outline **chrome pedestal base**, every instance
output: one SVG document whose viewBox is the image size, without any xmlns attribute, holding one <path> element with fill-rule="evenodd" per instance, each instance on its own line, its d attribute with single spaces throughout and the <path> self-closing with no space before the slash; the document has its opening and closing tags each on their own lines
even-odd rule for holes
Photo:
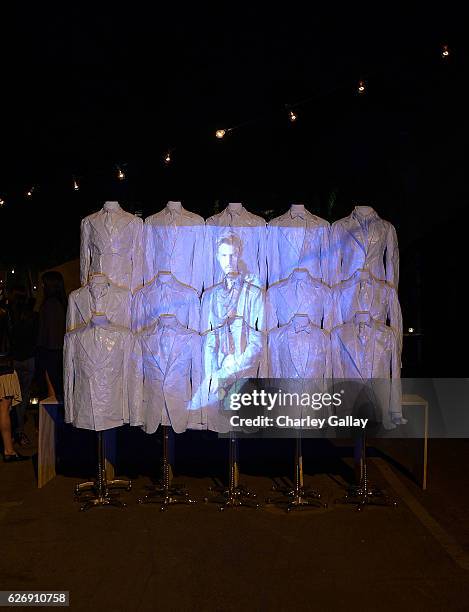
<svg viewBox="0 0 469 612">
<path fill-rule="evenodd" d="M 228 508 L 247 507 L 258 509 L 260 505 L 255 499 L 257 495 L 239 482 L 238 454 L 237 441 L 233 435 L 229 441 L 229 483 L 228 487 L 221 487 L 211 488 L 208 490 L 217 490 L 219 494 L 209 498 L 205 496 L 204 503 L 214 503 L 219 504 L 219 511 L 223 511 Z"/>
<path fill-rule="evenodd" d="M 275 498 L 266 498 L 265 502 L 269 505 L 277 505 L 281 507 L 285 507 L 286 512 L 290 512 L 294 510 L 309 508 L 327 508 L 327 503 L 321 502 L 321 494 L 315 490 L 301 486 L 300 487 L 285 491 L 283 495 Z"/>
<path fill-rule="evenodd" d="M 107 480 L 105 468 L 105 459 L 103 431 L 97 432 L 98 450 L 98 456 L 97 477 L 95 481 L 87 481 L 76 485 L 74 493 L 75 500 L 84 502 L 80 508 L 80 511 L 85 511 L 93 507 L 104 506 L 126 507 L 126 504 L 120 501 L 115 495 L 111 495 L 110 489 L 117 489 L 121 488 L 130 491 L 131 489 L 131 481 L 126 479 L 119 479 Z M 94 493 L 94 496 L 81 498 L 82 493 L 88 492 Z"/>
<path fill-rule="evenodd" d="M 370 505 L 388 507 L 397 507 L 397 501 L 384 494 L 382 490 L 375 486 L 364 483 L 357 486 L 350 487 L 344 497 L 336 501 L 336 503 L 349 504 L 355 504 L 357 511 L 362 511 L 366 505 Z"/>
<path fill-rule="evenodd" d="M 137 500 L 139 504 L 159 504 L 162 512 L 173 505 L 180 504 L 195 504 L 196 500 L 190 498 L 189 493 L 183 485 L 172 485 L 172 470 L 169 458 L 169 426 L 162 426 L 163 432 L 163 456 L 162 467 L 163 477 L 158 486 L 150 487 L 150 492 Z"/>
</svg>

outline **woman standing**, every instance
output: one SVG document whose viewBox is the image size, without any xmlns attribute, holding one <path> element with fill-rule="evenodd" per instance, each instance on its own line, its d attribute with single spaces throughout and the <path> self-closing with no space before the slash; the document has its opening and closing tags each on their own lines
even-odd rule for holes
<svg viewBox="0 0 469 612">
<path fill-rule="evenodd" d="M 11 429 L 10 410 L 12 406 L 21 403 L 21 395 L 19 383 L 17 375 L 13 368 L 11 358 L 9 354 L 10 342 L 9 316 L 7 310 L 2 303 L 0 294 L 0 432 L 3 443 L 3 456 L 5 462 L 10 462 L 21 461 L 29 458 L 16 453 L 14 449 Z"/>
</svg>

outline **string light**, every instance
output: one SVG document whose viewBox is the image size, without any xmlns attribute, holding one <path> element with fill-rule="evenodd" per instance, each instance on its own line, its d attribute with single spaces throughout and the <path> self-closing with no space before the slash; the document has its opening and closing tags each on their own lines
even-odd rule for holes
<svg viewBox="0 0 469 612">
<path fill-rule="evenodd" d="M 34 292 L 35 291 L 37 290 L 37 286 L 35 284 L 33 287 Z"/>
<path fill-rule="evenodd" d="M 5 206 L 6 202 L 1 197 L 0 200 L 0 208 Z"/>
<path fill-rule="evenodd" d="M 74 191 L 78 191 L 80 188 L 78 180 L 75 178 L 74 177 L 73 183 L 73 187 Z"/>
<path fill-rule="evenodd" d="M 357 90 L 360 95 L 364 94 L 366 90 L 365 80 L 360 80 L 358 84 L 358 86 Z"/>
<path fill-rule="evenodd" d="M 297 114 L 292 110 L 289 110 L 288 113 L 290 122 L 294 123 L 298 118 Z"/>
<path fill-rule="evenodd" d="M 172 160 L 171 159 L 171 151 L 169 151 L 165 154 L 164 161 L 166 165 L 170 164 Z"/>
<path fill-rule="evenodd" d="M 410 327 L 409 326 L 408 331 L 409 333 L 413 333 L 414 332 L 414 328 Z"/>
<path fill-rule="evenodd" d="M 125 174 L 121 167 L 117 166 L 117 178 L 122 181 L 123 180 L 125 180 Z"/>
<path fill-rule="evenodd" d="M 26 192 L 26 196 L 27 198 L 31 198 L 35 189 L 34 185 L 33 187 L 32 187 Z"/>
<path fill-rule="evenodd" d="M 215 135 L 217 139 L 223 139 L 226 134 L 227 130 L 223 129 L 218 129 L 217 131 L 216 129 Z"/>
<path fill-rule="evenodd" d="M 442 47 L 441 52 L 441 56 L 444 58 L 448 57 L 450 54 L 450 52 L 447 44 L 443 44 Z"/>
<path fill-rule="evenodd" d="M 15 269 L 11 269 L 11 274 L 15 274 Z"/>
</svg>

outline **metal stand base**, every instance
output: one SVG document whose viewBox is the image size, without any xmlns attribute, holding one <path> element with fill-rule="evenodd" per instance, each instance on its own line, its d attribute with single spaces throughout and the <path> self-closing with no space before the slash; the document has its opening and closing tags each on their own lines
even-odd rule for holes
<svg viewBox="0 0 469 612">
<path fill-rule="evenodd" d="M 362 436 L 362 444 L 360 464 L 360 481 L 358 485 L 349 487 L 347 492 L 343 498 L 336 500 L 336 503 L 347 504 L 352 504 L 356 505 L 356 511 L 362 511 L 368 505 L 388 507 L 397 507 L 397 501 L 387 495 L 379 488 L 369 483 L 367 471 L 366 438 L 365 431 Z"/>
<path fill-rule="evenodd" d="M 138 499 L 138 504 L 149 504 L 151 503 L 160 504 L 160 511 L 165 511 L 169 506 L 179 504 L 195 504 L 196 500 L 190 498 L 189 494 L 184 485 L 172 485 L 172 469 L 169 460 L 169 426 L 162 426 L 163 432 L 163 459 L 162 466 L 163 476 L 162 480 L 158 486 L 152 487 L 148 494 Z"/>
<path fill-rule="evenodd" d="M 122 502 L 110 493 L 110 489 L 117 489 L 121 488 L 131 491 L 131 480 L 119 479 L 107 480 L 105 468 L 105 459 L 103 431 L 97 432 L 98 450 L 98 456 L 97 477 L 95 481 L 87 481 L 76 485 L 74 493 L 76 501 L 84 501 L 79 511 L 85 511 L 91 508 L 99 506 L 107 506 L 109 505 L 122 508 L 127 505 Z M 80 496 L 85 492 L 94 492 L 95 496 L 89 497 L 82 500 Z"/>
<path fill-rule="evenodd" d="M 266 499 L 266 504 L 273 505 L 277 505 L 285 508 L 288 513 L 294 510 L 314 507 L 319 508 L 327 508 L 327 503 L 321 502 L 321 494 L 317 491 L 313 489 L 304 487 L 303 478 L 303 469 L 301 443 L 301 437 L 296 437 L 295 460 L 295 475 L 293 488 L 272 486 L 272 490 L 284 493 L 279 497 Z"/>
<path fill-rule="evenodd" d="M 258 509 L 261 505 L 254 499 L 257 495 L 243 485 L 239 483 L 238 454 L 237 441 L 233 434 L 229 441 L 229 486 L 225 488 L 221 487 L 214 488 L 220 492 L 220 494 L 210 498 L 204 498 L 204 503 L 214 503 L 219 504 L 219 511 L 223 511 L 228 508 L 247 507 Z"/>
</svg>

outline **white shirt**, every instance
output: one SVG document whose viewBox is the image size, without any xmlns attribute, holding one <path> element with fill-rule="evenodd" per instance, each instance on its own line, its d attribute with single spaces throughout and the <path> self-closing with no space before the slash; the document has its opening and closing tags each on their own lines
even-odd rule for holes
<svg viewBox="0 0 469 612">
<path fill-rule="evenodd" d="M 180 202 L 173 202 L 169 201 L 164 209 L 146 218 L 144 232 L 144 239 L 145 243 L 144 272 L 145 283 L 149 282 L 160 272 L 171 272 L 179 282 L 194 288 L 200 294 L 202 289 L 204 264 L 203 257 L 204 231 L 204 220 L 201 216 L 184 209 Z"/>
<path fill-rule="evenodd" d="M 326 284 L 319 280 L 313 279 L 306 270 L 294 270 L 287 279 L 274 284 L 269 287 L 266 300 L 267 320 L 267 329 L 269 330 L 275 327 L 285 325 L 297 314 L 307 314 L 313 324 L 328 330 L 332 329 L 332 309 L 331 290 Z"/>
<path fill-rule="evenodd" d="M 129 290 L 112 284 L 105 275 L 93 275 L 87 285 L 71 292 L 68 299 L 67 319 L 66 326 L 68 332 L 77 327 L 86 325 L 92 317 L 93 313 L 105 314 L 108 320 L 115 325 L 130 329 L 131 322 L 132 295 Z"/>
<path fill-rule="evenodd" d="M 386 281 L 394 286 L 397 291 L 399 275 L 399 256 L 396 232 L 394 226 L 379 217 L 377 213 L 369 206 L 356 206 L 350 216 L 337 221 L 332 225 L 330 243 L 330 254 L 329 259 L 330 265 L 329 284 L 333 285 L 350 277 L 357 269 L 368 269 L 375 278 Z"/>
<path fill-rule="evenodd" d="M 185 327 L 198 331 L 200 314 L 200 303 L 196 290 L 181 283 L 170 273 L 159 273 L 153 280 L 142 288 L 134 295 L 132 313 L 132 329 L 139 332 L 144 328 L 151 326 L 161 314 L 170 314 L 175 315 L 178 321 Z"/>
<path fill-rule="evenodd" d="M 162 316 L 158 321 L 137 336 L 141 347 L 143 362 L 143 401 L 139 414 L 131 424 L 141 425 L 146 433 L 154 433 L 160 424 L 170 425 L 176 433 L 181 433 L 189 427 L 193 412 L 197 414 L 196 403 L 201 382 L 201 340 L 199 334 L 180 325 L 176 318 L 171 316 Z"/>
<path fill-rule="evenodd" d="M 80 268 L 81 285 L 86 285 L 91 275 L 98 273 L 104 273 L 114 284 L 134 291 L 143 285 L 143 243 L 142 239 L 143 223 L 140 218 L 125 211 L 119 206 L 118 202 L 106 202 L 101 210 L 84 218 L 81 223 Z"/>
<path fill-rule="evenodd" d="M 308 317 L 295 316 L 288 324 L 270 331 L 268 348 L 269 362 L 269 377 L 274 378 L 332 379 L 331 349 L 329 333 L 309 321 Z"/>
<path fill-rule="evenodd" d="M 64 398 L 65 420 L 76 427 L 100 431 L 120 426 L 132 420 L 134 410 L 142 404 L 142 365 L 139 347 L 130 331 L 109 323 L 105 317 L 95 317 L 85 326 L 77 328 L 65 335 L 64 350 Z"/>
<path fill-rule="evenodd" d="M 328 283 L 329 223 L 323 219 L 311 213 L 302 205 L 294 205 L 286 213 L 271 220 L 267 227 L 267 257 L 269 285 L 287 278 L 294 269 L 301 268 L 308 270 L 312 277 Z"/>
</svg>

